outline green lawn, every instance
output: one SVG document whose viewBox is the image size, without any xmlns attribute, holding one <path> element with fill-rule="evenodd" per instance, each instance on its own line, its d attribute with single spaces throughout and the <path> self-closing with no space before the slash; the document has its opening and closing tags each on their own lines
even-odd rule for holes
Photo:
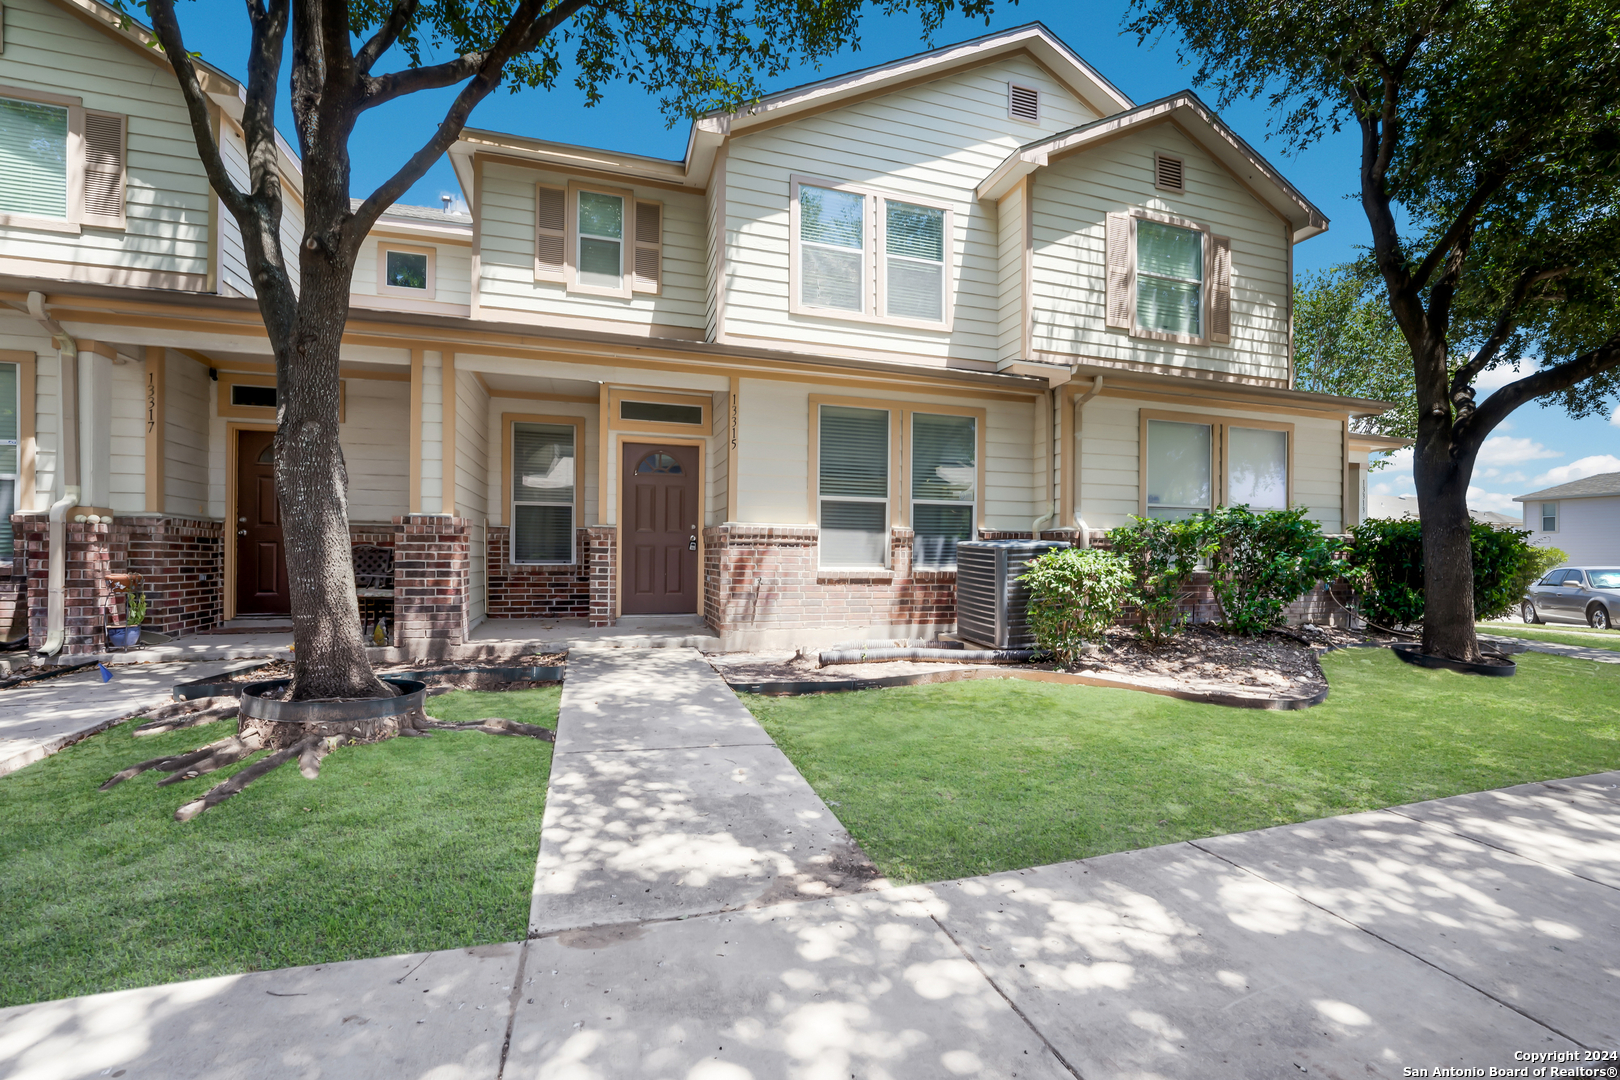
<svg viewBox="0 0 1620 1080">
<path fill-rule="evenodd" d="M 1211 707 L 1133 691 L 1004 680 L 987 680 L 792 698 L 747 697 L 749 708 L 887 876 L 898 881 L 931 881 L 1037 865 L 1527 782 L 1620 768 L 1620 667 L 1541 654 L 1523 654 L 1513 679 L 1484 678 L 1405 665 L 1383 649 L 1351 649 L 1323 657 L 1332 692 L 1326 704 L 1297 713 Z"/>
<path fill-rule="evenodd" d="M 1529 640 L 1544 641 L 1575 646 L 1620 651 L 1620 631 L 1609 630 L 1597 631 L 1586 627 L 1547 625 L 1481 623 L 1476 626 L 1477 632 Z"/>
<path fill-rule="evenodd" d="M 338 749 L 324 760 L 319 779 L 309 782 L 289 763 L 188 824 L 171 820 L 175 809 L 233 773 L 235 768 L 159 789 L 160 772 L 146 773 L 103 794 L 95 789 L 113 773 L 137 761 L 190 749 L 234 732 L 235 720 L 160 736 L 132 738 L 133 720 L 0 780 L 0 1006 L 206 976 L 520 939 L 524 937 L 552 748 L 537 740 L 459 731 Z M 458 692 L 430 700 L 429 711 L 443 720 L 470 720 L 496 715 L 555 728 L 560 690 L 543 688 L 505 693 Z"/>
</svg>

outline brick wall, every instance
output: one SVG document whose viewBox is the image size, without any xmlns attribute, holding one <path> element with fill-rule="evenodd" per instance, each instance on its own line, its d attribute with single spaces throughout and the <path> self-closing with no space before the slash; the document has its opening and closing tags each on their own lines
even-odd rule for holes
<svg viewBox="0 0 1620 1080">
<path fill-rule="evenodd" d="M 583 530 L 583 557 L 589 569 L 590 600 L 587 618 L 591 627 L 605 627 L 615 625 L 617 577 L 617 530 L 610 526 L 592 526 Z"/>
<path fill-rule="evenodd" d="M 510 562 L 510 534 L 507 526 L 490 526 L 487 531 L 488 594 L 486 611 L 489 618 L 589 618 L 591 606 L 590 530 L 579 529 L 576 536 L 577 563 L 570 565 L 515 565 Z"/>
<path fill-rule="evenodd" d="M 65 522 L 65 633 L 62 655 L 82 655 L 105 651 L 106 604 L 110 591 L 105 578 L 111 567 L 113 525 L 80 523 Z M 18 555 L 25 559 L 29 623 L 30 650 L 42 649 L 47 638 L 49 558 L 49 525 L 47 513 L 14 514 L 13 519 Z"/>
<path fill-rule="evenodd" d="M 395 523 L 378 523 L 350 522 L 349 527 L 351 545 L 368 545 L 391 548 L 395 546 L 396 540 Z"/>
<path fill-rule="evenodd" d="M 412 515 L 394 519 L 394 586 L 395 644 L 402 647 L 429 642 L 460 644 L 466 640 L 470 588 L 469 521 L 446 515 Z"/>
<path fill-rule="evenodd" d="M 0 635 L 10 638 L 12 627 L 19 634 L 26 632 L 27 604 L 25 565 L 21 559 L 14 558 L 12 563 L 0 565 Z"/>
<path fill-rule="evenodd" d="M 217 626 L 223 618 L 223 527 L 221 522 L 202 519 L 151 515 L 116 518 L 112 527 L 110 571 L 141 573 L 149 610 L 143 625 L 156 631 L 177 636 L 206 632 Z"/>
<path fill-rule="evenodd" d="M 908 529 L 891 530 L 890 569 L 873 571 L 819 571 L 816 527 L 730 523 L 705 529 L 704 606 L 706 619 L 718 632 L 759 631 L 878 626 L 917 628 L 919 632 L 948 629 L 955 621 L 955 572 L 912 569 L 912 532 Z"/>
</svg>

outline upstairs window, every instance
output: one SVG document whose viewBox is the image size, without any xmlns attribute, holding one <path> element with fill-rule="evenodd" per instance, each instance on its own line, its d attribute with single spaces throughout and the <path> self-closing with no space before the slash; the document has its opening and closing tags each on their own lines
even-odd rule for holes
<svg viewBox="0 0 1620 1080">
<path fill-rule="evenodd" d="M 1232 341 L 1232 246 L 1230 238 L 1213 235 L 1198 224 L 1153 211 L 1140 210 L 1107 214 L 1105 243 L 1106 273 L 1105 326 L 1129 331 L 1132 336 L 1199 345 Z"/>
<path fill-rule="evenodd" d="M 0 223 L 74 232 L 82 225 L 121 228 L 125 225 L 126 118 L 119 114 L 85 110 L 76 98 L 28 90 L 6 88 L 0 95 Z"/>
<path fill-rule="evenodd" d="M 1140 220 L 1136 222 L 1137 324 L 1140 329 L 1200 338 L 1203 328 L 1202 309 L 1204 270 L 1203 233 L 1150 220 Z"/>
<path fill-rule="evenodd" d="M 1541 532 L 1558 532 L 1558 514 L 1559 504 L 1555 502 L 1543 502 L 1541 506 Z"/>
<path fill-rule="evenodd" d="M 512 495 L 511 558 L 512 563 L 572 563 L 574 559 L 576 460 L 576 426 L 569 424 L 514 422 L 511 426 Z"/>
<path fill-rule="evenodd" d="M 625 201 L 621 196 L 581 190 L 577 202 L 577 271 L 579 284 L 607 290 L 623 291 L 623 253 Z"/>
<path fill-rule="evenodd" d="M 913 531 L 913 563 L 917 568 L 944 569 L 956 567 L 956 543 L 973 539 L 976 519 L 977 469 L 977 420 L 972 416 L 911 413 L 911 516 Z"/>
<path fill-rule="evenodd" d="M 68 150 L 69 112 L 68 107 L 0 97 L 0 212 L 67 220 L 69 169 Z"/>
<path fill-rule="evenodd" d="M 890 453 L 889 439 L 890 415 L 888 410 L 822 405 L 819 409 L 818 507 L 820 566 L 834 568 L 881 568 L 886 566 L 889 533 Z"/>
<path fill-rule="evenodd" d="M 377 289 L 379 295 L 404 297 L 416 299 L 433 299 L 435 295 L 436 251 L 430 247 L 420 248 L 400 245 L 393 242 L 381 242 L 378 246 L 377 266 L 379 275 Z"/>
<path fill-rule="evenodd" d="M 952 213 L 948 208 L 890 198 L 879 194 L 794 180 L 792 208 L 793 281 L 790 307 L 796 314 L 829 315 L 932 329 L 948 329 L 951 314 L 948 294 Z"/>
</svg>

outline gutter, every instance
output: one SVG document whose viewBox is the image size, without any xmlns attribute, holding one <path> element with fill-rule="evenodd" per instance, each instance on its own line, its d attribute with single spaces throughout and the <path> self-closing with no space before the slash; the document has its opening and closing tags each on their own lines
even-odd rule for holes
<svg viewBox="0 0 1620 1080">
<path fill-rule="evenodd" d="M 78 504 L 80 492 L 76 476 L 68 476 L 66 467 L 69 462 L 76 464 L 77 453 L 65 453 L 71 439 L 75 451 L 78 436 L 77 407 L 68 408 L 64 396 L 62 429 L 59 433 L 59 469 L 64 480 L 64 495 L 51 506 L 49 514 L 47 637 L 40 654 L 52 658 L 61 651 L 65 638 L 65 527 L 67 511 Z M 68 363 L 77 364 L 78 346 L 72 336 L 48 314 L 43 293 L 31 290 L 27 298 L 27 312 L 51 335 L 58 349 L 59 369 Z M 59 394 L 77 393 L 77 378 L 59 378 Z"/>
</svg>

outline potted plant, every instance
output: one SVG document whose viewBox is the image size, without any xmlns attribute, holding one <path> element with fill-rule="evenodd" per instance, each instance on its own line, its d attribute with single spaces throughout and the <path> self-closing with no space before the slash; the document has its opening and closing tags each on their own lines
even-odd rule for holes
<svg viewBox="0 0 1620 1080">
<path fill-rule="evenodd" d="M 109 646 L 120 648 L 134 647 L 139 644 L 141 633 L 141 625 L 147 613 L 148 602 L 143 592 L 133 592 L 126 595 L 126 617 L 124 626 L 112 626 L 107 628 Z"/>
</svg>

